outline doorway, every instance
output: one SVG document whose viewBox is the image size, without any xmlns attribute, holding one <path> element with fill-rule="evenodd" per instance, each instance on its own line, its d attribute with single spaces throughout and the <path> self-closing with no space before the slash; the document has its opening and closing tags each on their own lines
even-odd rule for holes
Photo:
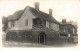
<svg viewBox="0 0 80 51">
<path fill-rule="evenodd" d="M 41 32 L 39 35 L 39 43 L 41 44 L 45 44 L 46 38 L 46 36 L 44 32 Z"/>
</svg>

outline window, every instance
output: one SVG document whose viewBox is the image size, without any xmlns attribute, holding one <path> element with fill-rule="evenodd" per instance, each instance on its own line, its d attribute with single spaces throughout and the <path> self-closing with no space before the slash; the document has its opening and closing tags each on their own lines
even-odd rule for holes
<svg viewBox="0 0 80 51">
<path fill-rule="evenodd" d="M 75 33 L 75 29 L 73 28 L 72 32 L 73 30 L 73 35 Z"/>
<path fill-rule="evenodd" d="M 12 21 L 11 22 L 11 27 L 14 27 L 16 25 L 14 23 L 16 22 Z"/>
<path fill-rule="evenodd" d="M 51 23 L 49 21 L 49 28 L 51 28 Z"/>
<path fill-rule="evenodd" d="M 63 30 L 64 32 L 66 31 L 64 30 Z"/>
<path fill-rule="evenodd" d="M 61 32 L 60 36 L 70 36 L 67 34 L 62 34 Z"/>
<path fill-rule="evenodd" d="M 67 29 L 67 26 L 63 26 L 63 29 Z"/>
<path fill-rule="evenodd" d="M 34 27 L 41 28 L 45 28 L 46 26 L 46 20 L 44 20 L 40 18 L 35 18 L 37 19 L 33 19 L 33 29 Z"/>
<path fill-rule="evenodd" d="M 25 24 L 26 25 L 28 26 L 28 19 L 26 19 Z"/>
</svg>

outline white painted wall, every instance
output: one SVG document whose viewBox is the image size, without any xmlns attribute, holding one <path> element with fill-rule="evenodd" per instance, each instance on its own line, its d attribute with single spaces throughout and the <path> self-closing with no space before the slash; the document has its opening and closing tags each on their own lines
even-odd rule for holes
<svg viewBox="0 0 80 51">
<path fill-rule="evenodd" d="M 11 21 L 9 21 L 8 24 L 8 28 L 11 28 Z"/>
<path fill-rule="evenodd" d="M 72 32 L 73 30 L 73 34 L 75 34 L 75 29 L 73 28 Z"/>
<path fill-rule="evenodd" d="M 46 21 L 46 27 L 49 28 L 49 21 Z"/>
<path fill-rule="evenodd" d="M 46 21 L 46 27 L 49 28 L 49 24 L 50 24 L 50 28 L 56 31 L 59 31 L 59 24 L 48 22 L 50 21 Z"/>
<path fill-rule="evenodd" d="M 19 20 L 15 21 L 15 27 L 14 27 L 9 30 L 25 30 L 32 29 L 33 22 L 33 18 L 35 18 L 35 17 L 30 11 L 28 6 L 25 11 Z M 26 19 L 28 19 L 28 26 L 26 25 L 25 24 Z M 11 22 L 10 24 L 9 22 L 9 28 L 10 26 Z"/>
<path fill-rule="evenodd" d="M 59 31 L 59 25 L 55 23 L 51 23 L 51 28 L 56 31 Z"/>
<path fill-rule="evenodd" d="M 59 24 L 57 24 L 57 31 L 59 31 Z"/>
</svg>

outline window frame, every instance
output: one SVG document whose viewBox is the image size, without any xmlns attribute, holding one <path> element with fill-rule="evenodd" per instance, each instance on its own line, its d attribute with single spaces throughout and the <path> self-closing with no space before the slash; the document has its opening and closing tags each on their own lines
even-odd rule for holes
<svg viewBox="0 0 80 51">
<path fill-rule="evenodd" d="M 11 21 L 11 27 L 15 27 L 15 21 Z"/>
<path fill-rule="evenodd" d="M 28 26 L 28 19 L 25 20 L 25 25 Z"/>
</svg>

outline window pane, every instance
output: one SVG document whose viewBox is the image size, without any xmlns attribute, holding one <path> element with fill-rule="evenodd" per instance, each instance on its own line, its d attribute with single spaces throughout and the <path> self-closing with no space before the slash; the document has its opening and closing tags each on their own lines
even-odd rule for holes
<svg viewBox="0 0 80 51">
<path fill-rule="evenodd" d="M 28 19 L 26 19 L 25 25 L 28 25 Z"/>
<path fill-rule="evenodd" d="M 11 27 L 14 27 L 15 25 L 14 26 L 15 22 L 13 20 L 11 23 Z"/>
</svg>

